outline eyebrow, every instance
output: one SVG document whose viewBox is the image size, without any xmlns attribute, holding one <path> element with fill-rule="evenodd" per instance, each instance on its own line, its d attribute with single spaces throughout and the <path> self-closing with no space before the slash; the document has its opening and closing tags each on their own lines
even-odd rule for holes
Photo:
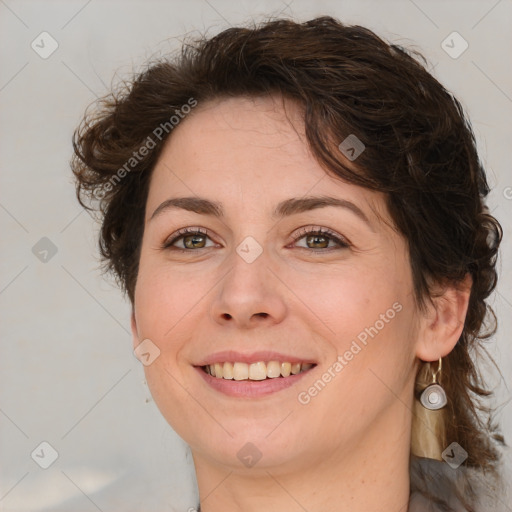
<svg viewBox="0 0 512 512">
<path fill-rule="evenodd" d="M 369 225 L 373 232 L 374 231 L 368 218 L 364 212 L 356 205 L 348 200 L 326 196 L 310 196 L 308 197 L 287 199 L 279 203 L 272 214 L 273 219 L 279 219 L 296 214 L 312 210 L 331 206 L 345 208 L 352 212 Z M 221 203 L 198 197 L 181 197 L 167 199 L 156 208 L 149 219 L 150 221 L 164 212 L 173 209 L 181 209 L 204 215 L 210 215 L 219 218 L 224 218 L 224 211 Z"/>
</svg>

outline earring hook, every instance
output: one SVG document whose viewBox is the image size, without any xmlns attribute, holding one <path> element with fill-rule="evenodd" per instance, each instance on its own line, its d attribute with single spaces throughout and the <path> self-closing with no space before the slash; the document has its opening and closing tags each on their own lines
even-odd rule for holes
<svg viewBox="0 0 512 512">
<path fill-rule="evenodd" d="M 442 368 L 442 358 L 439 358 L 437 370 L 433 373 L 433 383 L 434 385 L 437 381 L 437 375 L 441 372 Z"/>
</svg>

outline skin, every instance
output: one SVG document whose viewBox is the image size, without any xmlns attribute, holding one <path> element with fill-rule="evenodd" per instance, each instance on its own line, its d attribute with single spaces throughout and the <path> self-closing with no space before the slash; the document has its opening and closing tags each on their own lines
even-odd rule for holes
<svg viewBox="0 0 512 512">
<path fill-rule="evenodd" d="M 155 168 L 149 191 L 132 322 L 134 348 L 147 338 L 159 348 L 161 354 L 144 370 L 153 398 L 170 426 L 191 446 L 203 511 L 358 512 L 407 510 L 409 495 L 409 454 L 414 381 L 419 361 L 435 361 L 451 352 L 462 331 L 471 285 L 468 277 L 464 287 L 442 289 L 442 296 L 421 313 L 415 303 L 406 239 L 393 228 L 382 193 L 347 184 L 326 173 L 308 150 L 298 108 L 277 98 L 233 98 L 199 105 L 172 133 Z M 195 367 L 207 354 L 229 349 L 245 352 L 270 349 L 318 362 L 296 385 L 269 396 L 252 399 L 227 397 L 207 386 Z M 402 308 L 307 405 L 299 402 L 297 395 L 315 384 L 366 327 L 372 326 L 397 302 Z M 348 209 L 330 206 L 295 214 L 277 221 L 271 213 L 280 200 L 323 195 L 350 200 L 366 214 L 369 224 Z M 224 218 L 171 208 L 150 219 L 157 207 L 168 198 L 198 196 L 222 203 Z M 209 234 L 185 254 L 162 246 L 179 228 L 205 228 Z M 299 227 L 327 228 L 349 241 L 349 248 L 338 247 L 332 239 L 322 239 L 317 246 L 304 235 L 293 242 Z M 250 264 L 235 250 L 248 235 L 254 238 L 264 251 Z M 255 465 L 247 468 L 236 454 L 249 441 L 263 454 Z M 173 246 L 185 249 L 182 237 Z"/>
</svg>

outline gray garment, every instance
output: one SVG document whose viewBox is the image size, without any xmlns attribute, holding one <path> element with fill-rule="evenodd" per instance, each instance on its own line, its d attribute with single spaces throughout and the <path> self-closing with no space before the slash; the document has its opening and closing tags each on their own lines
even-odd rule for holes
<svg viewBox="0 0 512 512">
<path fill-rule="evenodd" d="M 507 501 L 506 490 L 491 476 L 475 469 L 462 465 L 455 469 L 443 461 L 411 456 L 410 471 L 410 480 L 411 494 L 408 512 L 511 512 L 512 508 Z M 464 506 L 462 500 L 466 500 L 468 507 Z M 507 480 L 504 476 L 503 483 Z"/>
</svg>

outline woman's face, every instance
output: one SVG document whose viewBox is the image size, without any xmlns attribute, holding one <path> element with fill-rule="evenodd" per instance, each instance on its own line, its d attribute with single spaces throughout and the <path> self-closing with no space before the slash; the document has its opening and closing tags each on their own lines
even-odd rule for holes
<svg viewBox="0 0 512 512">
<path fill-rule="evenodd" d="M 287 468 L 345 457 L 365 443 L 377 446 L 380 440 L 404 442 L 405 432 L 396 425 L 407 426 L 414 374 L 415 346 L 419 323 L 413 300 L 410 266 L 405 240 L 384 221 L 390 221 L 382 194 L 343 182 L 327 174 L 308 151 L 298 110 L 290 103 L 285 114 L 280 100 L 235 98 L 200 105 L 174 129 L 155 167 L 150 186 L 134 306 L 134 348 L 145 339 L 145 373 L 154 399 L 169 424 L 191 446 L 195 460 L 244 470 L 257 462 L 256 468 Z M 217 363 L 216 377 L 205 373 L 203 366 Z M 281 376 L 297 370 L 297 362 L 306 365 L 298 375 Z M 181 233 L 186 228 L 198 234 Z"/>
</svg>

